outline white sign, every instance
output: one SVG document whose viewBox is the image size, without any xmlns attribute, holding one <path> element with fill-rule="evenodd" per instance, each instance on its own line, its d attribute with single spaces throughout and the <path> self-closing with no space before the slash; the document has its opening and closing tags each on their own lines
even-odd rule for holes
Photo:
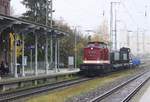
<svg viewBox="0 0 150 102">
<path fill-rule="evenodd" d="M 23 59 L 23 65 L 26 66 L 27 64 L 27 56 L 24 56 Z"/>
<path fill-rule="evenodd" d="M 69 56 L 68 59 L 68 65 L 74 65 L 74 57 L 73 56 Z"/>
</svg>

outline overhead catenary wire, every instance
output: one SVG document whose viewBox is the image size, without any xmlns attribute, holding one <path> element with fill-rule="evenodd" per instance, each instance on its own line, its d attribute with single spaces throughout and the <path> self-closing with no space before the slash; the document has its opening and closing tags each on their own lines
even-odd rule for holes
<svg viewBox="0 0 150 102">
<path fill-rule="evenodd" d="M 134 19 L 132 15 L 129 11 L 125 4 L 122 2 L 121 3 L 121 4 L 124 8 L 126 11 L 126 12 L 133 23 L 137 25 L 138 27 L 139 23 L 138 25 L 137 23 Z"/>
<path fill-rule="evenodd" d="M 134 18 L 136 17 L 133 17 L 133 13 L 132 15 L 131 10 L 129 10 L 126 6 L 124 2 L 119 3 L 121 4 L 125 11 L 128 15 L 129 18 L 133 24 L 134 25 L 138 26 L 137 27 L 137 37 L 136 35 L 137 39 L 137 42 L 136 40 L 137 44 L 137 55 L 139 52 L 139 25 L 140 25 L 137 21 L 136 22 Z M 134 6 L 135 6 L 135 5 L 134 4 Z"/>
</svg>

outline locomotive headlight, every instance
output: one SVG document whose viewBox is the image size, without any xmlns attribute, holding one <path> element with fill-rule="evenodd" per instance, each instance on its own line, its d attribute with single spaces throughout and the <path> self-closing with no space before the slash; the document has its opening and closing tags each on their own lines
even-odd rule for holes
<svg viewBox="0 0 150 102">
<path fill-rule="evenodd" d="M 97 61 L 95 62 L 100 63 L 100 61 Z"/>
<path fill-rule="evenodd" d="M 93 50 L 93 48 L 90 49 Z"/>
<path fill-rule="evenodd" d="M 84 60 L 83 63 L 87 63 L 88 62 Z"/>
</svg>

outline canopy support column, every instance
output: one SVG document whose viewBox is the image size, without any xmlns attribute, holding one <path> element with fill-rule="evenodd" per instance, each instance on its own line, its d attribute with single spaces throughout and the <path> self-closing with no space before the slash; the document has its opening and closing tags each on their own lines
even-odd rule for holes
<svg viewBox="0 0 150 102">
<path fill-rule="evenodd" d="M 58 66 L 57 68 L 58 62 L 58 57 L 57 59 L 58 55 L 58 48 L 57 50 L 58 47 L 57 38 L 54 39 L 56 39 L 55 42 L 55 72 L 59 71 L 58 70 Z"/>
<path fill-rule="evenodd" d="M 38 38 L 36 33 L 35 36 L 35 71 L 34 73 L 37 77 L 38 74 L 37 67 L 37 63 L 38 57 L 37 59 L 38 55 L 38 51 L 37 46 L 38 48 L 37 44 L 38 46 Z"/>
<path fill-rule="evenodd" d="M 53 38 L 51 34 L 50 45 L 50 63 L 52 66 L 53 62 Z"/>
<path fill-rule="evenodd" d="M 24 43 L 25 45 L 24 39 L 24 35 L 22 33 L 22 77 L 25 77 L 24 64 L 25 59 L 24 58 Z"/>
<path fill-rule="evenodd" d="M 17 44 L 17 42 L 16 38 L 17 40 L 16 33 L 14 33 L 14 55 L 13 53 L 14 57 L 14 77 L 17 78 L 18 78 L 17 67 L 17 54 L 16 50 L 17 46 L 16 48 Z"/>
<path fill-rule="evenodd" d="M 45 53 L 45 58 L 46 68 L 45 72 L 46 70 L 46 74 L 48 74 L 48 66 L 49 68 L 48 59 L 48 39 L 47 35 L 48 36 L 46 32 L 46 35 L 45 34 L 46 38 Z"/>
</svg>

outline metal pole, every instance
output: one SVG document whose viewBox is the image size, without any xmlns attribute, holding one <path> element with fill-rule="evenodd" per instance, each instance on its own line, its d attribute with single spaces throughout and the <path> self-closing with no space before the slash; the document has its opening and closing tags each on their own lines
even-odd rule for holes
<svg viewBox="0 0 150 102">
<path fill-rule="evenodd" d="M 115 7 L 115 50 L 117 50 L 117 12 Z"/>
<path fill-rule="evenodd" d="M 45 52 L 45 62 L 46 66 L 45 73 L 48 74 L 48 39 L 47 35 L 48 37 L 47 31 L 45 35 L 46 39 Z M 46 5 L 47 3 L 46 10 L 46 25 L 47 27 L 48 19 L 48 0 L 46 0 Z"/>
<path fill-rule="evenodd" d="M 146 4 L 145 9 L 145 24 L 146 28 L 145 26 L 146 29 L 144 29 L 143 34 L 143 55 L 145 52 L 145 39 L 144 41 L 145 37 L 145 33 L 147 32 L 145 32 L 147 28 L 147 26 L 148 22 L 147 24 L 148 18 L 147 20 L 148 16 L 147 11 L 148 13 L 147 9 L 148 11 L 147 6 Z"/>
<path fill-rule="evenodd" d="M 52 25 L 53 21 L 53 0 L 51 0 L 50 5 L 50 18 L 51 16 L 50 23 L 50 27 L 53 28 L 53 23 Z M 50 44 L 51 48 L 51 54 L 50 61 L 52 65 L 53 61 L 53 34 L 51 34 L 51 38 L 50 42 L 51 46 Z"/>
<path fill-rule="evenodd" d="M 38 54 L 37 45 L 38 43 L 37 34 L 35 34 L 35 75 L 37 76 L 38 75 L 37 68 L 37 58 Z"/>
<path fill-rule="evenodd" d="M 32 47 L 30 50 L 30 67 L 32 71 L 32 64 L 33 66 L 32 57 Z"/>
<path fill-rule="evenodd" d="M 50 17 L 51 15 L 50 24 L 51 29 L 53 26 L 52 22 L 53 24 L 53 0 L 51 0 L 50 3 Z"/>
<path fill-rule="evenodd" d="M 59 47 L 60 49 L 59 37 L 57 41 L 58 41 L 58 47 L 57 45 L 58 49 L 58 71 L 59 69 L 60 57 L 60 52 Z"/>
<path fill-rule="evenodd" d="M 130 47 L 130 41 L 129 32 L 127 32 L 127 46 Z"/>
<path fill-rule="evenodd" d="M 46 68 L 46 74 L 48 74 L 48 36 L 47 38 L 46 36 L 46 41 L 45 52 L 45 56 Z M 47 36 L 47 34 L 45 35 Z"/>
<path fill-rule="evenodd" d="M 112 43 L 113 45 L 112 38 L 112 29 L 113 17 L 113 9 L 112 5 L 113 7 L 113 2 L 111 2 L 110 13 L 110 52 L 112 49 Z"/>
<path fill-rule="evenodd" d="M 16 34 L 14 32 L 14 69 L 15 75 L 14 75 L 16 79 L 18 77 L 17 70 L 17 56 L 16 47 L 17 43 L 16 38 Z"/>
<path fill-rule="evenodd" d="M 35 64 L 34 73 L 36 77 L 38 74 L 37 66 L 38 56 L 38 47 L 37 49 L 38 45 L 38 38 L 36 33 L 35 32 L 34 30 L 35 38 Z M 35 10 L 34 9 L 35 22 L 38 22 L 38 17 Z M 35 6 L 37 6 L 37 3 L 35 3 Z"/>
<path fill-rule="evenodd" d="M 52 33 L 51 33 L 50 46 L 50 63 L 52 66 L 53 60 L 53 40 Z"/>
<path fill-rule="evenodd" d="M 55 42 L 55 72 L 57 72 L 57 63 L 58 65 L 57 60 L 58 62 L 57 57 L 57 52 L 58 54 L 57 47 L 57 38 L 54 39 L 56 39 Z"/>
<path fill-rule="evenodd" d="M 143 32 L 143 39 L 142 37 L 143 41 L 143 53 L 145 53 L 145 39 L 144 41 L 145 37 L 145 32 Z"/>
<path fill-rule="evenodd" d="M 13 66 L 14 60 L 13 62 L 14 56 L 13 57 L 14 52 L 14 47 L 12 48 L 10 54 L 11 52 L 11 67 L 10 68 L 12 76 L 14 72 L 14 70 Z"/>
<path fill-rule="evenodd" d="M 111 40 L 110 50 L 112 50 L 113 46 L 113 44 L 116 50 L 117 48 L 117 26 L 116 21 L 117 23 L 117 17 L 116 19 L 117 15 L 116 8 L 115 9 L 115 39 L 114 39 L 112 31 L 113 27 L 112 28 L 113 24 L 113 4 L 120 4 L 120 2 L 111 2 L 111 6 L 110 15 L 110 40 L 111 38 L 110 42 Z M 115 43 L 116 44 L 114 44 L 114 43 Z"/>
<path fill-rule="evenodd" d="M 24 65 L 24 35 L 22 33 L 22 76 L 24 77 L 25 76 Z"/>
<path fill-rule="evenodd" d="M 14 56 L 14 46 L 11 46 L 10 44 L 10 69 L 12 76 L 14 72 L 14 65 L 13 67 L 14 59 L 13 61 L 14 57 L 13 54 Z M 14 37 L 13 33 L 10 33 L 10 35 L 11 41 L 13 39 L 14 41 Z"/>
<path fill-rule="evenodd" d="M 139 29 L 137 27 L 137 55 L 139 55 L 139 32 L 138 31 Z"/>
<path fill-rule="evenodd" d="M 77 61 L 77 56 L 76 51 L 77 53 L 76 42 L 76 27 L 74 32 L 75 38 L 75 68 L 77 68 L 77 62 L 76 59 Z"/>
</svg>

